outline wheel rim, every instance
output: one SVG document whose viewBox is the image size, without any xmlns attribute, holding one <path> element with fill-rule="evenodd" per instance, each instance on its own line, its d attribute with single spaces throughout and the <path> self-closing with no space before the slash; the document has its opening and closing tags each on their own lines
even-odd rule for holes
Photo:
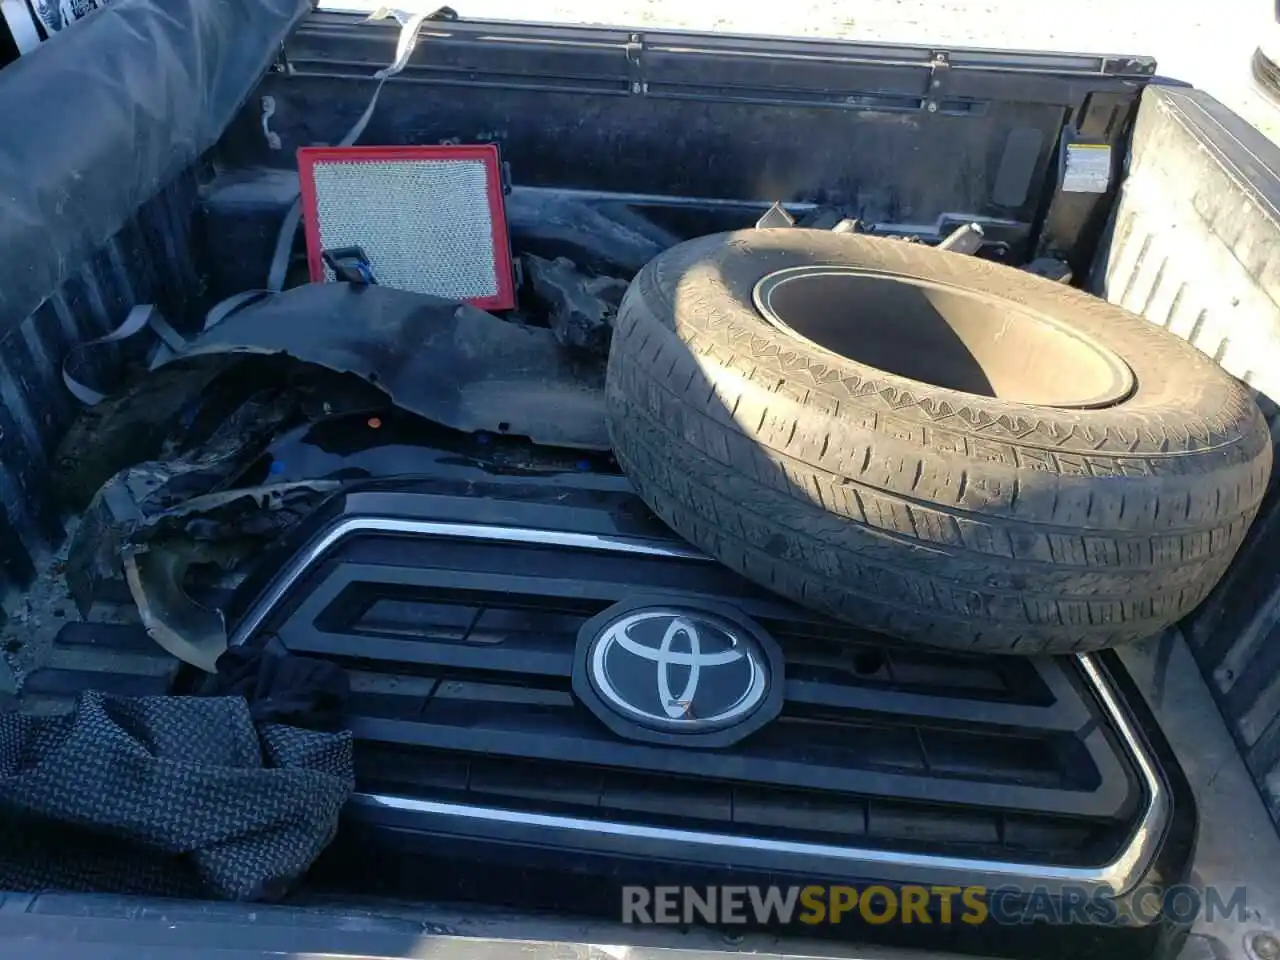
<svg viewBox="0 0 1280 960">
<path fill-rule="evenodd" d="M 1017 403 L 1040 406 L 1093 409 L 1115 405 L 1131 395 L 1136 383 L 1131 369 L 1117 354 L 1090 337 L 1024 304 L 946 284 L 871 270 L 837 266 L 806 266 L 780 270 L 761 279 L 752 294 L 761 316 L 782 332 L 826 352 L 893 374 L 945 389 Z"/>
</svg>

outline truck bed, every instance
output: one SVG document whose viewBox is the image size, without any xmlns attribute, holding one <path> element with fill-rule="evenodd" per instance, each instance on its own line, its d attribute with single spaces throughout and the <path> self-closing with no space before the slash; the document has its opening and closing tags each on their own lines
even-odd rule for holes
<svg viewBox="0 0 1280 960">
<path fill-rule="evenodd" d="M 604 254 L 581 227 L 624 212 L 676 238 L 748 225 L 777 198 L 801 216 L 835 207 L 916 241 L 935 242 L 960 222 L 981 222 L 1013 264 L 1051 253 L 1075 266 L 1078 282 L 1187 338 L 1251 386 L 1276 430 L 1280 344 L 1274 233 L 1280 220 L 1280 151 L 1205 94 L 1153 82 L 1155 65 L 1145 58 L 1051 56 L 616 30 L 462 22 L 440 26 L 384 97 L 369 132 L 378 143 L 498 140 L 513 171 L 512 234 L 520 248 L 643 262 L 653 232 L 614 234 Z M 116 171 L 130 182 L 121 195 L 107 186 L 47 232 L 59 253 L 0 277 L 0 486 L 0 573 L 8 598 L 7 649 L 19 681 L 44 678 L 26 691 L 55 700 L 73 692 L 65 671 L 113 676 L 155 660 L 155 651 L 77 651 L 53 639 L 77 615 L 62 588 L 69 518 L 46 490 L 58 467 L 56 445 L 80 411 L 62 386 L 59 367 L 69 348 L 108 333 L 139 302 L 195 328 L 204 307 L 226 294 L 260 285 L 278 224 L 292 197 L 294 148 L 338 139 L 368 101 L 368 73 L 391 58 L 395 27 L 322 12 L 290 34 L 291 9 L 281 2 L 254 55 L 272 69 L 251 93 L 226 91 L 228 129 L 185 128 L 184 150 Z M 1201 813 L 1194 883 L 1249 890 L 1243 918 L 1200 922 L 1184 956 L 1266 956 L 1280 910 L 1270 878 L 1280 807 L 1280 649 L 1274 542 L 1280 521 L 1274 490 L 1243 552 L 1217 592 L 1178 628 L 1124 651 L 1122 657 L 1187 773 Z M 492 920 L 476 906 L 301 899 L 286 914 L 52 895 L 8 898 L 1 907 L 50 956 L 96 943 L 109 955 L 136 955 L 139 941 L 172 957 L 206 944 L 213 915 L 230 955 L 253 956 L 288 936 L 329 938 L 335 923 L 352 937 L 322 949 L 388 955 L 488 949 L 492 935 L 554 942 L 527 949 L 573 954 L 646 950 L 650 942 L 634 930 L 547 917 Z M 1073 137 L 1109 144 L 1128 165 L 1104 195 L 1059 191 L 1061 153 Z M 839 949 L 789 938 L 730 941 L 694 930 L 654 941 L 683 949 L 821 954 Z M 368 726 L 420 739 L 422 731 L 377 712 L 400 709 L 382 699 L 369 708 Z M 134 130 L 107 123 L 100 156 L 133 149 Z M 108 604 L 90 613 L 91 622 L 131 623 L 129 609 Z M 95 374 L 117 383 L 125 357 L 108 351 Z M 1047 663 L 1013 668 L 1053 677 L 1075 666 Z M 0 231 L 18 249 L 25 242 L 13 218 Z M 465 945 L 429 937 L 474 936 Z M 148 3 L 119 0 L 135 13 Z"/>
</svg>

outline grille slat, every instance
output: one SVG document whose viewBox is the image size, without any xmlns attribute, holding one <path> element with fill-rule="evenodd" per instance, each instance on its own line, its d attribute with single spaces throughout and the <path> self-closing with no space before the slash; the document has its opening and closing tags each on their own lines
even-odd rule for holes
<svg viewBox="0 0 1280 960">
<path fill-rule="evenodd" d="M 1007 853 L 1032 852 L 1049 862 L 1091 852 L 1109 841 L 1108 832 L 1095 823 L 1071 819 L 1024 816 L 1006 818 L 974 812 L 962 813 L 926 805 L 876 803 L 854 798 L 836 799 L 795 790 L 710 786 L 672 777 L 661 781 L 616 773 L 608 778 L 602 771 L 553 763 L 456 757 L 408 752 L 401 746 L 367 743 L 357 755 L 357 779 L 368 789 L 422 794 L 508 808 L 630 819 L 645 813 L 649 822 L 706 828 L 747 835 L 819 841 L 864 841 L 932 847 L 976 847 L 986 852 L 998 847 Z"/>
<path fill-rule="evenodd" d="M 931 777 L 915 726 L 850 722 L 836 723 L 783 717 L 730 751 L 681 750 L 620 741 L 575 702 L 570 691 L 441 680 L 430 698 L 358 694 L 353 702 L 351 725 L 357 737 L 375 741 L 496 756 L 537 759 L 809 789 L 856 796 L 896 796 L 927 800 L 943 790 L 949 802 L 1052 813 L 1065 811 L 1086 816 L 1115 817 L 1111 796 L 1094 793 L 1050 765 L 1052 751 L 1042 742 L 1005 736 L 994 743 L 987 737 L 932 731 L 928 735 L 937 746 Z"/>
</svg>

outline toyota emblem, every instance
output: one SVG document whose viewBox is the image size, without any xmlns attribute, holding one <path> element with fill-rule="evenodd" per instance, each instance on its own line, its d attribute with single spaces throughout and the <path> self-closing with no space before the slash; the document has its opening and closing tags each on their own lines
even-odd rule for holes
<svg viewBox="0 0 1280 960">
<path fill-rule="evenodd" d="M 629 738 L 699 746 L 722 745 L 737 741 L 777 714 L 780 703 L 780 653 L 761 628 L 732 607 L 670 603 L 631 602 L 610 608 L 582 628 L 574 679 L 575 691 L 609 727 Z"/>
</svg>

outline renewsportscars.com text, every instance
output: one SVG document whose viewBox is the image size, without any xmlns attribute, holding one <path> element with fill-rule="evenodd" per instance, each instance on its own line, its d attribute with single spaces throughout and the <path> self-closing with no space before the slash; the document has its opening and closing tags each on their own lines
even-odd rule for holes
<svg viewBox="0 0 1280 960">
<path fill-rule="evenodd" d="M 634 924 L 797 924 L 814 925 L 858 922 L 870 924 L 1009 925 L 1037 923 L 1108 925 L 1150 924 L 1162 919 L 1185 924 L 1200 919 L 1246 919 L 1246 889 L 1182 886 L 1139 888 L 1120 901 L 1109 888 L 1066 887 L 1051 893 L 1043 887 L 990 889 L 982 886 L 807 885 L 803 886 L 730 886 L 708 887 L 666 886 L 627 886 L 622 890 L 622 921 Z"/>
</svg>

